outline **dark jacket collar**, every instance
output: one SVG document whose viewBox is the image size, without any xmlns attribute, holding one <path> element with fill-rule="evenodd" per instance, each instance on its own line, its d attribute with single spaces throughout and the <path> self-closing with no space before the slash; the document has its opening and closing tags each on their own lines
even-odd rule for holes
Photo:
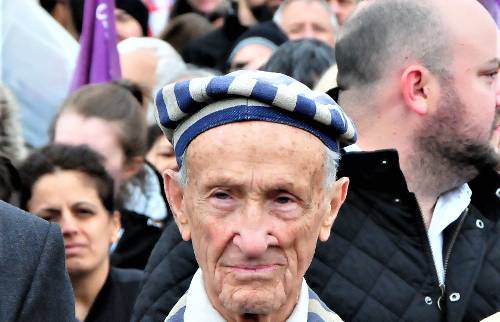
<svg viewBox="0 0 500 322">
<path fill-rule="evenodd" d="M 500 218 L 500 174 L 492 169 L 485 169 L 475 178 L 468 183 L 472 191 L 472 198 L 471 203 L 475 206 L 489 219 L 493 221 L 498 221 Z"/>
<path fill-rule="evenodd" d="M 349 177 L 352 184 L 361 187 L 372 190 L 377 190 L 382 187 L 385 192 L 408 193 L 408 188 L 403 174 L 400 168 L 398 153 L 396 150 L 391 149 L 389 150 L 381 150 L 370 152 L 349 152 L 342 155 L 339 165 L 338 177 Z"/>
</svg>

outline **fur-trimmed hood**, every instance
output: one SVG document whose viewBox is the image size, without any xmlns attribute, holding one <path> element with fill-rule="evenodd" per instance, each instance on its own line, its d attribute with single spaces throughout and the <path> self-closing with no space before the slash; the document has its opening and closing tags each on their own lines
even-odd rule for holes
<svg viewBox="0 0 500 322">
<path fill-rule="evenodd" d="M 0 84 L 0 154 L 6 157 L 16 164 L 23 160 L 27 154 L 27 150 L 24 144 L 21 127 L 19 121 L 19 110 L 17 104 L 13 95 L 5 86 Z"/>
</svg>

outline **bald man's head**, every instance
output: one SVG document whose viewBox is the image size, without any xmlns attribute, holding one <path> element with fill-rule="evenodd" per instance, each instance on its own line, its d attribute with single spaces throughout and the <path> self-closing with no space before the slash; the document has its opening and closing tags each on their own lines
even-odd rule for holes
<svg viewBox="0 0 500 322">
<path fill-rule="evenodd" d="M 446 184 L 441 188 L 450 189 L 472 177 L 478 169 L 494 165 L 500 157 L 489 147 L 489 142 L 500 123 L 500 80 L 498 76 L 500 57 L 498 29 L 486 10 L 475 0 L 376 0 L 369 2 L 347 21 L 337 43 L 336 54 L 338 68 L 339 102 L 357 123 L 360 135 L 360 143 L 372 149 L 387 148 L 387 144 L 369 138 L 385 135 L 389 144 L 395 144 L 403 160 L 418 160 L 416 164 L 405 166 L 413 172 L 418 166 L 436 169 L 435 173 L 457 181 L 452 185 Z M 403 154 L 407 151 L 418 151 L 418 157 Z M 445 169 L 437 169 L 438 165 L 445 165 Z"/>
<path fill-rule="evenodd" d="M 349 20 L 343 27 L 336 45 L 336 58 L 339 70 L 338 83 L 341 90 L 347 90 L 353 88 L 369 87 L 375 84 L 388 73 L 412 63 L 419 63 L 441 78 L 445 78 L 450 75 L 449 68 L 456 48 L 464 38 L 464 33 L 470 34 L 468 38 L 477 38 L 487 28 L 495 33 L 495 23 L 483 7 L 477 0 L 454 0 L 451 6 L 449 0 L 378 0 L 365 3 Z"/>
<path fill-rule="evenodd" d="M 394 70 L 409 60 L 418 61 L 431 71 L 441 75 L 447 72 L 446 63 L 450 55 L 448 48 L 448 32 L 444 25 L 440 22 L 441 18 L 430 1 L 424 0 L 378 0 L 369 2 L 354 14 L 345 24 L 340 34 L 336 47 L 336 58 L 339 70 L 338 85 L 343 90 L 372 85 L 383 77 L 387 71 Z"/>
</svg>

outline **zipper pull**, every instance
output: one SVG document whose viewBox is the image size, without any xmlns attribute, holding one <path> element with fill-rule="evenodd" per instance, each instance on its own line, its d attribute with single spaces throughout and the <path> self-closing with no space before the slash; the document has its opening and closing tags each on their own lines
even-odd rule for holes
<svg viewBox="0 0 500 322">
<path fill-rule="evenodd" d="M 441 290 L 441 294 L 437 301 L 437 304 L 440 311 L 443 311 L 444 306 L 445 294 L 445 285 L 444 283 L 439 286 Z"/>
</svg>

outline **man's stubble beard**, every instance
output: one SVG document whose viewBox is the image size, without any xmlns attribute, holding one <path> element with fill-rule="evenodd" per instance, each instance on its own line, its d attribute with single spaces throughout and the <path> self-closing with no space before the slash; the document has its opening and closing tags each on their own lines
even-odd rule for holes
<svg viewBox="0 0 500 322">
<path fill-rule="evenodd" d="M 415 150 L 411 160 L 413 171 L 417 171 L 425 176 L 426 185 L 435 184 L 434 190 L 444 192 L 454 188 L 474 178 L 484 168 L 497 168 L 500 163 L 500 156 L 489 141 L 483 141 L 477 136 L 472 135 L 474 130 L 467 126 L 466 106 L 460 99 L 450 80 L 442 80 L 443 94 L 438 103 L 438 108 L 435 115 L 422 126 L 415 139 Z M 498 120 L 494 121 L 491 132 L 491 139 Z"/>
</svg>

